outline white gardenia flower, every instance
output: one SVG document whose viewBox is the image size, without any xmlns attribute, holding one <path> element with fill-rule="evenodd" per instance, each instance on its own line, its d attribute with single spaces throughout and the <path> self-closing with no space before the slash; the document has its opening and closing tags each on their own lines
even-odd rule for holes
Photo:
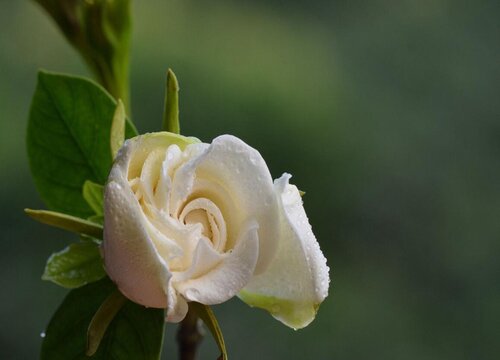
<svg viewBox="0 0 500 360">
<path fill-rule="evenodd" d="M 307 219 L 297 187 L 288 183 L 291 175 L 285 174 L 273 183 L 268 167 L 259 152 L 235 137 L 227 135 L 220 136 L 210 144 L 201 143 L 196 139 L 164 132 L 143 135 L 127 140 L 119 152 L 112 168 L 105 190 L 105 211 L 103 253 L 107 273 L 126 297 L 145 306 L 166 309 L 167 321 L 178 322 L 185 317 L 188 307 L 187 302 L 194 301 L 208 305 L 222 303 L 236 295 L 249 305 L 266 309 L 276 318 L 292 328 L 300 328 L 309 324 L 314 318 L 317 308 L 327 295 L 329 284 L 328 267 Z"/>
</svg>

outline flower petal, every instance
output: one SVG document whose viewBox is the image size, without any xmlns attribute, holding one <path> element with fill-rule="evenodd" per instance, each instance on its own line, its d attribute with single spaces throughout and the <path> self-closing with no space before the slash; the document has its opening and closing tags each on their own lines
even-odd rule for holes
<svg viewBox="0 0 500 360">
<path fill-rule="evenodd" d="M 277 255 L 265 273 L 255 276 L 238 296 L 249 305 L 266 309 L 277 319 L 289 326 L 296 329 L 307 326 L 314 318 L 318 307 L 328 294 L 329 278 L 326 260 L 320 249 L 307 218 L 298 189 L 288 183 L 290 175 L 286 174 L 275 181 L 275 189 L 281 201 L 282 207 L 281 228 L 282 234 L 279 240 Z"/>
<path fill-rule="evenodd" d="M 105 216 L 103 250 L 106 271 L 111 279 L 115 282 L 122 293 L 133 301 L 149 307 L 162 308 L 167 307 L 167 286 L 171 276 L 164 261 L 159 255 L 144 225 L 146 220 L 131 190 L 121 180 L 121 174 L 111 174 L 105 193 Z"/>
<path fill-rule="evenodd" d="M 216 185 L 209 188 L 203 184 L 212 182 L 220 185 L 225 193 L 212 195 L 218 198 L 214 201 L 221 210 L 227 225 L 228 242 L 227 247 L 230 249 L 238 245 L 235 241 L 242 226 L 251 220 L 255 220 L 259 225 L 258 235 L 260 253 L 255 271 L 259 273 L 265 270 L 276 254 L 277 244 L 275 240 L 279 233 L 279 206 L 268 167 L 259 152 L 234 136 L 222 135 L 213 140 L 210 146 L 204 154 L 200 156 L 195 165 L 196 179 L 193 191 L 203 194 L 216 190 Z"/>
<path fill-rule="evenodd" d="M 182 272 L 174 273 L 174 282 L 182 282 L 201 277 L 219 264 L 224 259 L 224 255 L 219 253 L 209 244 L 209 240 L 202 236 L 199 240 L 193 255 L 191 266 L 186 270 Z"/>
<path fill-rule="evenodd" d="M 221 259 L 213 253 L 209 253 L 210 245 L 203 246 L 201 241 L 197 251 L 196 261 L 202 261 L 201 267 L 207 268 L 211 265 L 216 265 L 202 276 L 177 283 L 175 288 L 189 301 L 195 301 L 207 305 L 218 304 L 228 300 L 239 292 L 251 278 L 255 268 L 259 252 L 258 230 L 258 226 L 256 222 L 252 221 L 242 228 L 236 247 L 230 252 L 223 255 Z M 203 253 L 210 254 L 210 264 L 203 257 Z M 193 260 L 193 270 L 197 267 Z"/>
<path fill-rule="evenodd" d="M 194 144 L 200 141 L 196 139 L 166 132 L 158 132 L 156 133 L 149 133 L 126 140 L 124 144 L 118 153 L 115 163 L 120 163 L 120 166 L 128 171 L 128 178 L 131 179 L 139 177 L 143 166 L 146 159 L 150 153 L 156 150 L 163 149 L 166 151 L 170 145 L 177 145 L 182 150 L 190 144 Z"/>
<path fill-rule="evenodd" d="M 105 196 L 104 240 L 102 246 L 106 271 L 124 295 L 133 301 L 149 307 L 164 308 L 171 307 L 167 296 L 171 275 L 165 262 L 160 255 L 154 243 L 161 240 L 161 248 L 163 252 L 172 252 L 173 248 L 166 239 L 152 238 L 156 234 L 150 232 L 147 228 L 150 224 L 133 193 L 128 180 L 139 177 L 146 160 L 153 151 L 159 151 L 165 153 L 169 146 L 175 144 L 182 148 L 197 141 L 193 138 L 188 138 L 178 135 L 162 132 L 163 133 L 146 134 L 142 136 L 127 140 L 118 153 L 106 185 Z M 145 183 L 157 180 L 149 180 Z"/>
<path fill-rule="evenodd" d="M 168 306 L 166 310 L 166 322 L 178 323 L 184 319 L 188 311 L 188 305 L 186 300 L 173 288 L 172 284 L 170 284 L 168 294 Z"/>
</svg>

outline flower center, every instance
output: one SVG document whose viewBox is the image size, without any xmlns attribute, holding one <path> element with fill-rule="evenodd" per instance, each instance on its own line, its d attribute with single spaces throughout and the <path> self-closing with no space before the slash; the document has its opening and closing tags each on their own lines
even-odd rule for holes
<svg viewBox="0 0 500 360">
<path fill-rule="evenodd" d="M 187 225 L 199 223 L 203 227 L 202 234 L 208 238 L 212 243 L 215 249 L 220 252 L 224 251 L 227 240 L 227 235 L 226 224 L 220 209 L 209 199 L 200 197 L 190 201 L 183 208 L 178 220 Z"/>
<path fill-rule="evenodd" d="M 129 184 L 147 220 L 146 228 L 160 256 L 167 261 L 171 271 L 184 271 L 190 267 L 193 255 L 200 241 L 207 241 L 217 253 L 223 254 L 234 246 L 229 239 L 227 220 L 223 214 L 231 216 L 232 207 L 227 208 L 227 201 L 222 200 L 228 197 L 223 188 L 216 183 L 197 174 L 191 185 L 179 189 L 174 182 L 184 184 L 190 181 L 183 178 L 177 178 L 177 173 L 188 160 L 177 146 L 173 145 L 166 149 L 157 149 L 146 154 L 140 153 L 134 158 L 129 167 L 128 178 Z M 190 189 L 189 193 L 182 193 L 186 189 Z"/>
</svg>

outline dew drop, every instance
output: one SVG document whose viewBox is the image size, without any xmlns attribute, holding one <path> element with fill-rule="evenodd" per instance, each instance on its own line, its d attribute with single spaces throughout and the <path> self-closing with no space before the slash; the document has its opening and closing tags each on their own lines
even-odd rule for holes
<svg viewBox="0 0 500 360">
<path fill-rule="evenodd" d="M 41 338 L 45 338 L 46 334 L 45 332 L 41 332 L 40 335 Z"/>
</svg>

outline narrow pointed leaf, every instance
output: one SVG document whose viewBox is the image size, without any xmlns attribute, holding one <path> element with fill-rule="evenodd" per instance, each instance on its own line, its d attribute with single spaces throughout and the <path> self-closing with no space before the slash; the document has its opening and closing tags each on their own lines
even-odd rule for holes
<svg viewBox="0 0 500 360">
<path fill-rule="evenodd" d="M 174 73 L 171 69 L 168 69 L 167 76 L 165 98 L 164 112 L 163 119 L 163 130 L 174 133 L 180 134 L 179 113 L 179 87 L 177 79 Z"/>
<path fill-rule="evenodd" d="M 127 300 L 110 323 L 103 337 L 96 353 L 90 357 L 86 356 L 87 342 L 87 332 L 92 319 L 104 301 L 116 290 L 116 286 L 107 278 L 70 291 L 52 318 L 45 332 L 40 356 L 40 360 L 106 360 L 110 359 L 117 360 L 160 360 L 164 326 L 164 311 L 160 309 L 148 309 Z"/>
<path fill-rule="evenodd" d="M 93 182 L 89 180 L 86 180 L 83 186 L 83 196 L 86 201 L 95 213 L 97 215 L 103 215 L 103 195 L 104 187 L 101 185 Z"/>
<path fill-rule="evenodd" d="M 215 315 L 209 306 L 195 302 L 189 303 L 190 308 L 194 310 L 198 317 L 203 320 L 203 321 L 208 328 L 217 344 L 221 353 L 219 359 L 223 360 L 227 360 L 228 358 L 224 340 L 223 335 L 216 318 Z"/>
<path fill-rule="evenodd" d="M 111 129 L 110 142 L 111 151 L 113 159 L 115 158 L 119 150 L 122 146 L 124 142 L 125 138 L 125 130 L 126 118 L 125 109 L 123 104 L 121 100 L 118 100 L 118 104 L 115 111 L 113 118 Z"/>
<path fill-rule="evenodd" d="M 87 235 L 80 234 L 80 240 L 83 242 L 92 242 L 98 245 L 100 245 L 102 242 L 102 240 L 92 237 L 91 237 Z"/>
<path fill-rule="evenodd" d="M 101 279 L 106 275 L 103 264 L 98 245 L 96 243 L 87 241 L 88 242 L 73 243 L 63 250 L 52 255 L 48 260 L 42 279 L 50 281 L 67 288 L 76 288 Z"/>
<path fill-rule="evenodd" d="M 97 238 L 102 239 L 103 231 L 103 226 L 90 221 L 69 215 L 46 210 L 39 210 L 25 209 L 26 214 L 27 214 L 34 219 L 42 223 L 59 228 Z"/>
<path fill-rule="evenodd" d="M 111 322 L 126 302 L 126 299 L 117 289 L 109 295 L 109 296 L 101 305 L 90 322 L 87 333 L 87 342 L 86 355 L 91 356 L 95 354 L 104 336 L 107 329 Z"/>
</svg>

